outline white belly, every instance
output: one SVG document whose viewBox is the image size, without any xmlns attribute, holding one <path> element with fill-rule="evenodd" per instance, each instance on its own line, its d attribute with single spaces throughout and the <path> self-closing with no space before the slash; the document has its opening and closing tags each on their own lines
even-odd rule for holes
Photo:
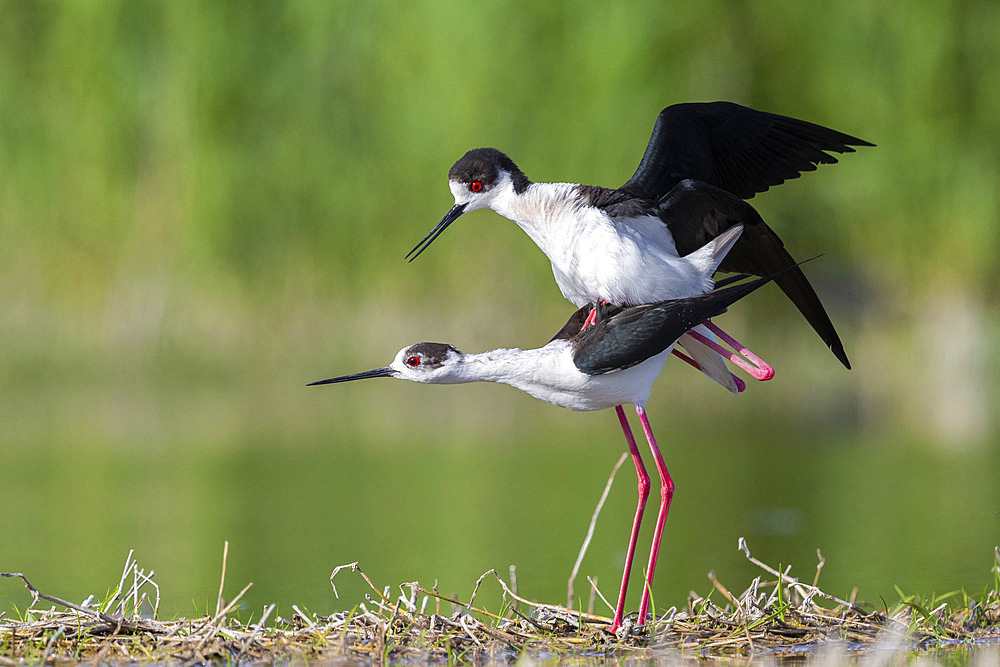
<svg viewBox="0 0 1000 667">
<path fill-rule="evenodd" d="M 703 270 L 676 254 L 673 241 L 665 225 L 657 219 L 649 219 L 661 228 L 653 233 L 644 233 L 649 226 L 644 219 L 637 227 L 602 224 L 589 226 L 560 251 L 554 251 L 550 256 L 554 277 L 563 295 L 578 307 L 601 299 L 617 305 L 636 305 L 668 299 L 688 297 L 711 290 L 712 282 L 704 276 Z"/>
<path fill-rule="evenodd" d="M 687 257 L 678 257 L 673 239 L 666 225 L 656 217 L 648 216 L 614 221 L 598 209 L 573 204 L 574 200 L 564 190 L 571 187 L 565 184 L 535 184 L 532 198 L 521 203 L 519 208 L 503 212 L 520 226 L 550 259 L 554 277 L 564 297 L 578 306 L 602 300 L 618 305 L 635 305 L 675 298 L 684 298 L 708 291 L 712 288 L 711 274 Z"/>
<path fill-rule="evenodd" d="M 523 352 L 518 366 L 498 376 L 494 380 L 513 386 L 536 398 L 558 406 L 577 411 L 600 410 L 627 403 L 643 405 L 648 401 L 651 388 L 669 356 L 673 346 L 637 365 L 630 368 L 601 375 L 591 376 L 580 372 L 575 366 L 568 351 L 569 344 L 565 341 L 554 341 L 543 348 Z M 530 363 L 524 362 L 530 357 Z"/>
<path fill-rule="evenodd" d="M 714 266 L 698 265 L 697 253 L 678 258 L 675 244 L 667 226 L 658 217 L 650 216 L 613 220 L 604 211 L 585 204 L 578 195 L 577 185 L 564 183 L 535 183 L 519 198 L 512 197 L 493 203 L 494 210 L 519 225 L 550 259 L 555 280 L 564 296 L 578 307 L 601 299 L 617 305 L 636 305 L 668 299 L 688 297 L 711 290 Z"/>
</svg>

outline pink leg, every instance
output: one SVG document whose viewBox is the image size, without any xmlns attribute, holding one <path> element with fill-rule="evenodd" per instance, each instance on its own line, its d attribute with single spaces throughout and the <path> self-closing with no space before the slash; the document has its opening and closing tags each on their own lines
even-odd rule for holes
<svg viewBox="0 0 1000 667">
<path fill-rule="evenodd" d="M 610 630 L 613 634 L 621 627 L 626 594 L 637 538 L 645 504 L 649 493 L 650 480 L 643 464 L 642 459 L 622 406 L 618 405 L 616 409 L 636 470 L 638 479 L 638 500 L 636 512 L 629 540 L 620 592 L 612 625 Z"/>
<path fill-rule="evenodd" d="M 701 371 L 702 370 L 699 364 L 693 359 L 687 355 L 680 351 L 676 347 L 672 350 L 672 354 L 693 367 L 697 370 Z"/>
<path fill-rule="evenodd" d="M 693 359 L 679 350 L 675 347 L 672 351 L 672 354 L 684 361 L 696 369 L 700 371 L 702 370 L 699 364 Z M 746 386 L 742 379 L 735 375 L 731 374 L 734 381 L 737 387 L 737 393 L 741 393 L 745 390 Z"/>
<path fill-rule="evenodd" d="M 639 625 L 645 622 L 650 599 L 650 587 L 653 577 L 664 525 L 674 491 L 674 485 L 666 467 L 646 416 L 644 408 L 636 404 L 636 410 L 653 455 L 654 459 L 661 481 L 661 499 L 647 568 L 646 580 L 639 612 Z"/>
<path fill-rule="evenodd" d="M 588 316 L 585 321 L 581 327 L 581 331 L 587 328 L 588 326 L 596 324 L 597 312 L 596 308 L 592 308 Z M 602 299 L 600 301 L 601 304 L 608 304 L 609 302 Z"/>
<path fill-rule="evenodd" d="M 751 352 L 744 346 L 714 324 L 709 319 L 702 323 L 728 344 L 738 351 L 743 358 L 719 345 L 696 331 L 689 331 L 688 334 L 711 349 L 717 352 L 747 372 L 755 378 L 762 381 L 771 379 L 774 375 L 774 371 L 772 367 Z"/>
</svg>

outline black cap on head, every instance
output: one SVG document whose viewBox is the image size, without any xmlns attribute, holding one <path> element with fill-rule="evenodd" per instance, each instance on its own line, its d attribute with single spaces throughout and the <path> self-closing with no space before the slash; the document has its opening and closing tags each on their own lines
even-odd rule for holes
<svg viewBox="0 0 1000 667">
<path fill-rule="evenodd" d="M 505 170 L 511 174 L 515 190 L 520 195 L 530 184 L 529 180 L 510 158 L 499 150 L 492 148 L 477 148 L 469 151 L 453 165 L 449 172 L 449 180 L 465 183 L 471 183 L 475 181 L 481 181 L 488 189 L 497 183 L 501 169 Z"/>
<path fill-rule="evenodd" d="M 411 355 L 419 355 L 423 357 L 423 364 L 425 367 L 434 368 L 440 367 L 447 359 L 451 352 L 462 354 L 454 346 L 447 344 L 431 342 L 421 342 L 408 347 L 404 356 Z"/>
</svg>

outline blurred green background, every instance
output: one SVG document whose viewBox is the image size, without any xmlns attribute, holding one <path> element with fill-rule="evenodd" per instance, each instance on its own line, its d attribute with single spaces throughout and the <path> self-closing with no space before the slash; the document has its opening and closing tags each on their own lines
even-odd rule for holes
<svg viewBox="0 0 1000 667">
<path fill-rule="evenodd" d="M 467 215 L 413 265 L 402 257 L 452 205 L 446 171 L 469 147 L 498 146 L 533 179 L 619 185 L 633 173 L 660 108 L 681 101 L 725 99 L 831 126 L 879 144 L 757 196 L 752 202 L 798 258 L 825 253 L 806 269 L 839 329 L 855 369 L 845 372 L 778 290 L 762 290 L 723 316 L 722 325 L 776 366 L 777 378 L 734 397 L 678 362 L 669 363 L 647 409 L 677 485 L 654 591 L 658 605 L 681 604 L 691 588 L 706 594 L 710 568 L 732 589 L 756 574 L 735 548 L 742 534 L 758 557 L 811 579 L 818 547 L 828 561 L 820 582 L 837 595 L 895 599 L 894 585 L 919 593 L 985 586 L 1000 531 L 1000 469 L 996 409 L 1000 196 L 1000 6 L 994 2 L 843 3 L 839 2 L 554 3 L 138 2 L 0 2 L 0 571 L 23 571 L 45 592 L 76 600 L 114 585 L 130 547 L 161 584 L 163 614 L 190 614 L 214 604 L 223 540 L 230 540 L 229 595 L 251 580 L 250 610 L 272 601 L 327 612 L 356 605 L 367 587 L 347 574 L 334 601 L 327 580 L 334 566 L 357 560 L 379 586 L 417 580 L 467 598 L 479 573 L 516 564 L 523 594 L 558 603 L 595 503 L 624 444 L 613 412 L 570 414 L 501 386 L 434 387 L 385 380 L 306 390 L 305 382 L 384 365 L 403 345 L 422 340 L 448 341 L 467 351 L 543 344 L 573 310 L 554 286 L 547 260 L 514 225 L 487 210 Z M 582 569 L 614 599 L 634 502 L 634 472 L 621 471 Z M 0 581 L 0 610 L 29 600 L 19 583 Z"/>
</svg>

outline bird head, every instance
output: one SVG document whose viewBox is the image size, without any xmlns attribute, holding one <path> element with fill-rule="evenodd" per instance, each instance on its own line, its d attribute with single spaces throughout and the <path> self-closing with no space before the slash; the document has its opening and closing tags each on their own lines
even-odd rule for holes
<svg viewBox="0 0 1000 667">
<path fill-rule="evenodd" d="M 337 383 L 377 377 L 391 377 L 424 383 L 447 384 L 455 382 L 456 372 L 464 355 L 453 346 L 441 343 L 422 342 L 405 347 L 399 351 L 389 366 L 349 375 L 336 377 L 310 383 L 308 386 Z"/>
<path fill-rule="evenodd" d="M 449 186 L 455 200 L 455 204 L 438 224 L 405 257 L 411 261 L 421 254 L 448 226 L 464 213 L 483 208 L 491 208 L 498 197 L 520 194 L 530 185 L 530 181 L 508 156 L 496 149 L 490 148 L 480 148 L 469 151 L 453 165 L 449 173 Z"/>
</svg>

